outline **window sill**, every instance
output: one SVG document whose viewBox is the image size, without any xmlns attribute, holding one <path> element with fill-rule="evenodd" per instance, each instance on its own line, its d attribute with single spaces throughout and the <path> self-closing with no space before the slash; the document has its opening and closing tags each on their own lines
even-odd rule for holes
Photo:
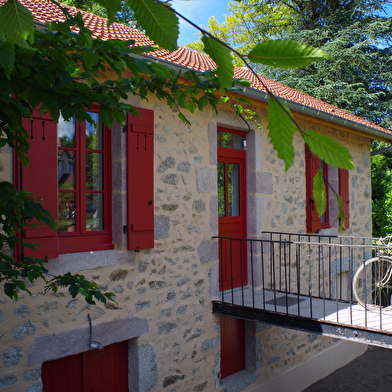
<svg viewBox="0 0 392 392">
<path fill-rule="evenodd" d="M 108 250 L 103 250 L 74 253 L 61 254 L 59 257 L 51 259 L 45 266 L 49 271 L 49 273 L 56 275 L 70 272 L 72 273 L 104 267 L 109 267 L 119 265 L 134 265 L 136 257 L 136 253 L 132 251 L 117 250 L 112 249 Z"/>
</svg>

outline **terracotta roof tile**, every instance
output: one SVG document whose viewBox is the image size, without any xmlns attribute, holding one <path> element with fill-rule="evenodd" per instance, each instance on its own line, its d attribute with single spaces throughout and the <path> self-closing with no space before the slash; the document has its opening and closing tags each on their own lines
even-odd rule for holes
<svg viewBox="0 0 392 392">
<path fill-rule="evenodd" d="M 264 84 L 248 69 L 244 68 L 235 68 L 235 78 L 244 78 L 250 80 L 254 89 L 266 92 L 264 85 L 275 95 L 287 100 L 319 111 L 325 113 L 369 127 L 387 134 L 392 135 L 392 132 L 343 110 L 294 89 L 288 87 L 265 77 L 259 76 Z M 105 19 L 81 10 L 86 27 L 93 31 L 93 36 L 106 40 L 111 39 L 134 40 L 136 46 L 149 46 L 155 44 L 146 35 L 138 30 L 118 23 L 114 23 L 108 27 Z M 178 47 L 177 51 L 171 52 L 164 50 L 158 50 L 150 55 L 162 60 L 167 61 L 182 66 L 200 71 L 204 71 L 216 68 L 215 64 L 209 56 L 184 47 Z M 65 20 L 64 15 L 60 9 L 48 0 L 20 0 L 20 2 L 30 9 L 34 16 L 36 22 L 46 23 L 56 20 Z M 77 8 L 64 5 L 72 15 L 76 14 L 79 10 Z M 4 4 L 5 0 L 0 0 L 0 6 Z"/>
</svg>

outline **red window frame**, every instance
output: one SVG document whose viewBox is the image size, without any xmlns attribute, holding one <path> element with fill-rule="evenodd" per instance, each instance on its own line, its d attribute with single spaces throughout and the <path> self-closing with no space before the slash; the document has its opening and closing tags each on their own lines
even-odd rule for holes
<svg viewBox="0 0 392 392">
<path fill-rule="evenodd" d="M 127 232 L 129 250 L 154 248 L 154 110 L 139 109 L 140 115 L 132 116 L 128 113 L 126 126 L 127 142 L 126 156 L 127 160 L 127 225 L 123 225 L 123 230 Z M 29 136 L 30 149 L 28 153 L 29 163 L 27 167 L 20 164 L 18 156 L 14 153 L 14 183 L 17 189 L 21 189 L 31 192 L 42 200 L 44 207 L 50 211 L 55 220 L 59 222 L 58 182 L 60 174 L 58 170 L 58 126 L 48 113 L 41 115 L 37 107 L 33 112 L 31 117 L 22 117 L 23 125 Z M 59 232 L 37 222 L 38 228 L 28 229 L 25 236 L 25 241 L 37 245 L 36 249 L 28 248 L 18 248 L 15 255 L 15 260 L 20 260 L 27 256 L 46 260 L 58 257 L 59 253 L 68 253 L 97 250 L 112 249 L 112 185 L 111 130 L 104 126 L 104 199 L 103 230 L 90 231 L 82 228 L 80 222 L 76 232 Z M 86 194 L 86 173 L 74 176 L 80 195 Z M 76 210 L 81 212 L 79 220 L 85 222 L 86 208 L 81 200 Z M 76 172 L 81 171 L 86 158 L 82 156 L 77 159 L 79 168 Z M 88 110 L 99 114 L 99 106 Z M 76 126 L 83 128 L 84 124 Z"/>
<path fill-rule="evenodd" d="M 329 195 L 330 190 L 329 185 L 328 165 L 324 162 L 316 155 L 312 153 L 307 145 L 305 145 L 306 195 L 307 202 L 306 205 L 306 213 L 307 217 L 306 222 L 307 228 L 307 232 L 312 233 L 316 233 L 323 229 L 331 228 L 330 211 L 330 204 L 335 199 L 334 197 L 330 198 Z M 320 168 L 322 169 L 325 183 L 326 195 L 327 199 L 326 204 L 326 212 L 320 217 L 317 212 L 313 194 L 313 180 Z M 345 220 L 344 224 L 345 228 L 349 228 L 349 180 L 348 171 L 343 169 L 338 169 L 338 179 L 339 189 L 337 190 L 342 200 L 343 206 L 345 213 Z"/>
<path fill-rule="evenodd" d="M 74 147 L 61 147 L 59 141 L 58 146 L 58 150 L 69 151 L 75 154 L 75 184 L 74 189 L 58 189 L 60 202 L 60 194 L 75 194 L 75 230 L 71 232 L 59 232 L 59 245 L 60 253 L 78 252 L 88 250 L 104 250 L 113 248 L 112 239 L 112 230 L 111 207 L 112 203 L 111 156 L 111 130 L 100 121 L 98 125 L 102 131 L 102 147 L 98 149 L 87 148 L 86 143 L 86 131 L 87 121 L 81 123 L 75 122 L 75 138 L 76 142 Z M 101 189 L 87 189 L 86 156 L 89 153 L 101 154 L 103 170 L 102 175 L 102 183 L 103 185 Z M 87 194 L 102 195 L 103 212 L 101 218 L 103 221 L 103 228 L 95 231 L 91 231 L 86 223 L 87 221 Z M 92 107 L 87 111 L 99 114 L 99 107 Z M 60 203 L 59 206 L 59 223 L 62 218 L 60 212 Z"/>
</svg>

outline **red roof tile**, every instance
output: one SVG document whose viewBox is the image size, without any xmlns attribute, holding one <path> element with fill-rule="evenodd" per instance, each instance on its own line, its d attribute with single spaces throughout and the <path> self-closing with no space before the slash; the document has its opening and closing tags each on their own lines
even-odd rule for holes
<svg viewBox="0 0 392 392">
<path fill-rule="evenodd" d="M 281 84 L 265 77 L 259 75 L 259 77 L 267 88 L 277 96 L 286 100 L 323 113 L 331 115 L 331 122 L 333 117 L 337 117 L 378 131 L 390 140 L 392 136 L 392 132 L 361 118 L 294 89 Z M 93 36 L 106 40 L 111 39 L 134 40 L 136 46 L 146 46 L 155 44 L 145 34 L 136 29 L 117 23 L 107 26 L 106 19 L 81 10 L 86 27 L 93 31 Z M 173 63 L 182 66 L 200 71 L 204 71 L 216 68 L 215 64 L 209 56 L 184 47 L 178 47 L 177 51 L 171 52 L 164 50 L 159 50 L 150 55 L 159 59 Z M 20 0 L 20 2 L 30 9 L 34 16 L 36 22 L 46 23 L 56 20 L 65 20 L 64 15 L 60 9 L 48 0 Z M 267 90 L 260 81 L 249 69 L 243 68 L 235 68 L 235 77 L 247 79 L 251 81 L 253 89 L 264 92 Z M 76 14 L 79 10 L 77 8 L 64 5 L 72 15 Z M 5 0 L 0 0 L 0 6 L 4 4 Z M 350 127 L 350 123 L 345 125 Z"/>
</svg>

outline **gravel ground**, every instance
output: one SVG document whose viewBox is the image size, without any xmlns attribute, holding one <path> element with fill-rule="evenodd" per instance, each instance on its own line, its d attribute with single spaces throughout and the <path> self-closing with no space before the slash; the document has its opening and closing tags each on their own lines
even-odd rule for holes
<svg viewBox="0 0 392 392">
<path fill-rule="evenodd" d="M 388 349 L 371 346 L 369 346 L 368 350 L 363 354 L 345 366 L 337 370 L 325 378 L 313 384 L 302 392 L 392 392 L 392 349 Z"/>
</svg>

